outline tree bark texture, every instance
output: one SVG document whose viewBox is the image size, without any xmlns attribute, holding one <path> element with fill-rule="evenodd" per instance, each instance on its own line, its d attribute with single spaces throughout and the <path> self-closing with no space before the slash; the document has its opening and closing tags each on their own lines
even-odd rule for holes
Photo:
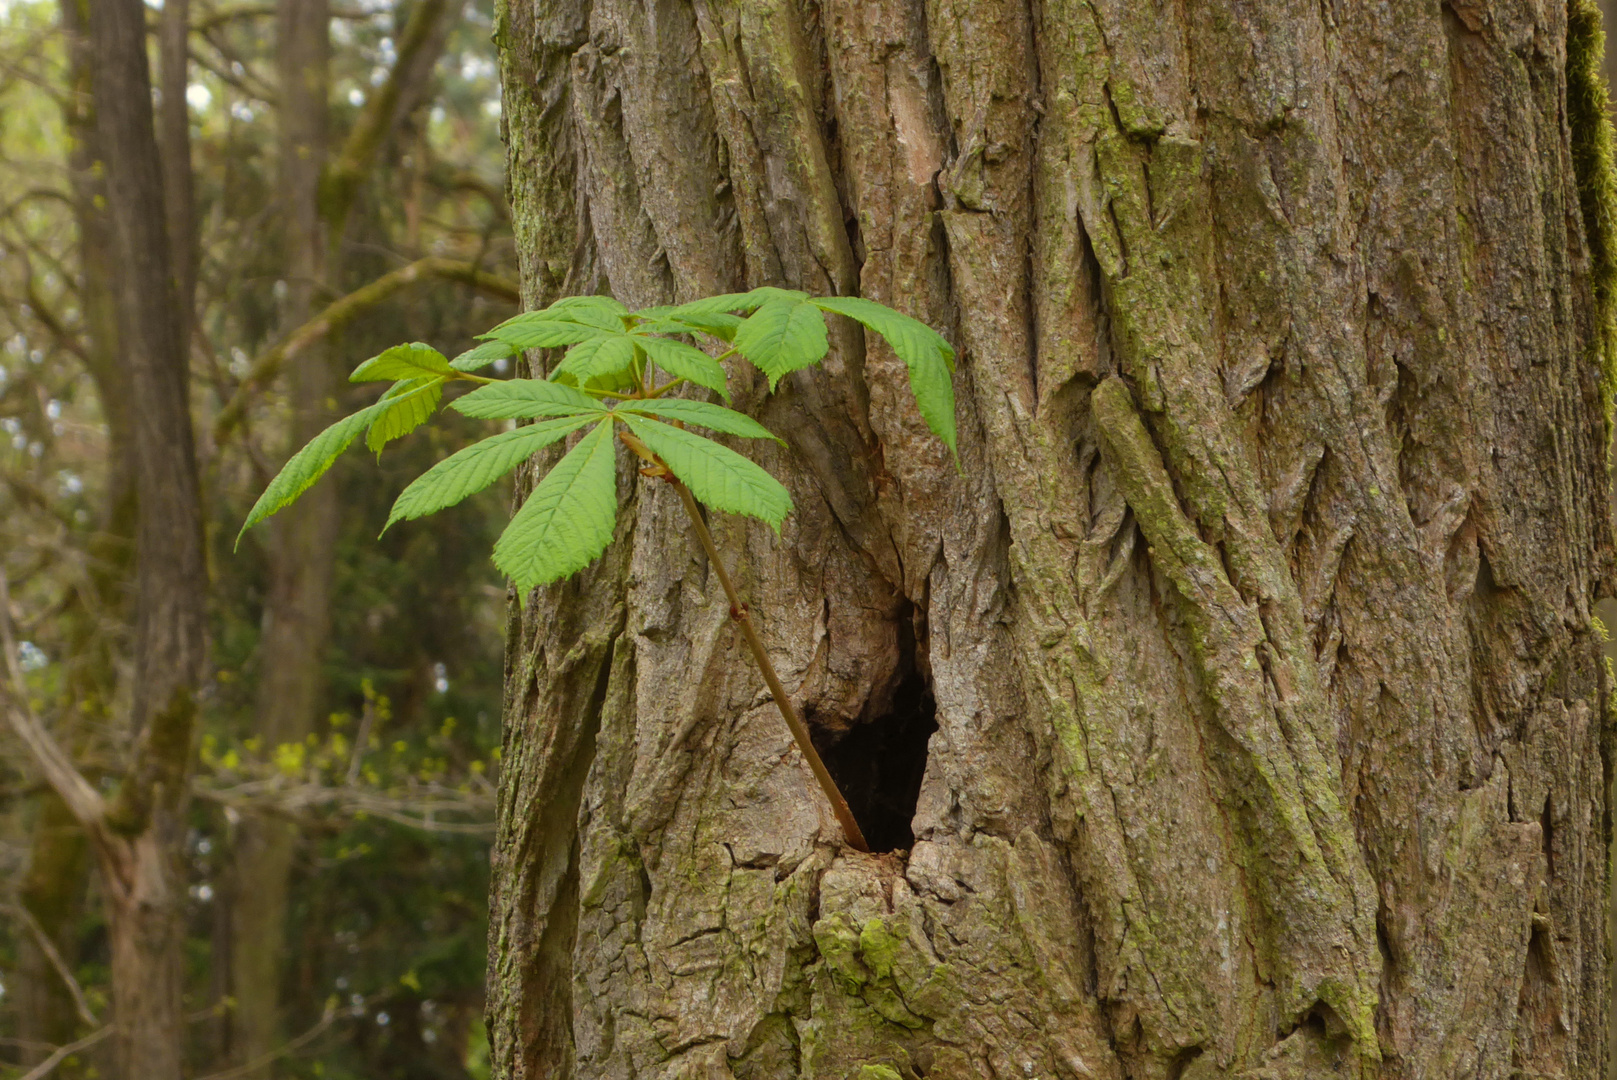
<svg viewBox="0 0 1617 1080">
<path fill-rule="evenodd" d="M 144 7 L 138 0 L 98 0 L 88 9 L 96 122 L 104 161 L 117 302 L 118 338 L 129 373 L 137 501 L 134 672 L 130 718 L 135 754 L 112 803 L 85 823 L 97 855 L 107 912 L 120 1075 L 145 1080 L 179 1080 L 182 1074 L 181 962 L 183 886 L 177 860 L 184 829 L 178 811 L 185 794 L 194 715 L 206 650 L 206 571 L 203 557 L 200 491 L 190 419 L 184 325 L 170 262 L 164 191 L 151 105 L 151 82 L 146 49 Z"/>
<path fill-rule="evenodd" d="M 502 1077 L 1068 1077 L 1073 1078 L 1593 1076 L 1606 1068 L 1609 745 L 1606 679 L 1590 605 L 1613 586 L 1606 452 L 1611 259 L 1598 17 L 1590 2 L 1418 4 L 1021 0 L 507 0 L 499 13 L 513 206 L 528 303 L 599 289 L 637 306 L 768 284 L 877 298 L 945 329 L 958 344 L 962 472 L 926 433 L 894 356 L 842 324 L 823 370 L 790 376 L 775 395 L 738 367 L 735 398 L 791 444 L 749 451 L 787 483 L 797 507 L 782 535 L 718 514 L 711 522 L 786 684 L 828 748 L 896 724 L 918 680 L 936 708 L 917 802 L 885 855 L 850 853 L 744 653 L 674 495 L 621 463 L 619 537 L 597 565 L 511 610 L 504 768 L 491 929 L 490 1033 Z M 849 784 L 855 808 L 891 801 L 915 752 L 889 742 Z"/>
</svg>

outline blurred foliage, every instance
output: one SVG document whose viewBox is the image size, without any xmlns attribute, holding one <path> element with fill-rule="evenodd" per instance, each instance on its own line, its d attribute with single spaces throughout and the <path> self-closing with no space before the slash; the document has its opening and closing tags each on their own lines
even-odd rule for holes
<svg viewBox="0 0 1617 1080">
<path fill-rule="evenodd" d="M 199 262 L 191 391 L 208 507 L 214 678 L 206 701 L 189 840 L 190 931 L 186 950 L 191 1069 L 198 1077 L 227 1068 L 231 1002 L 219 959 L 228 921 L 234 827 L 244 813 L 286 812 L 303 828 L 293 888 L 283 1000 L 288 1037 L 315 1032 L 274 1066 L 278 1076 L 407 1080 L 487 1076 L 487 1045 L 480 1023 L 486 930 L 487 830 L 467 834 L 401 825 L 339 798 L 285 810 L 286 792 L 352 789 L 392 807 L 450 806 L 437 821 L 489 821 L 498 751 L 505 588 L 486 555 L 507 514 L 509 488 L 494 489 L 450 514 L 376 535 L 398 490 L 433 462 L 487 432 L 453 413 L 375 458 L 355 449 L 333 471 L 343 500 L 331 645 L 325 659 L 325 723 L 304 745 L 263 747 L 252 731 L 267 560 L 256 536 L 230 551 L 240 521 L 285 451 L 288 407 L 278 386 L 254 398 L 243 426 L 216 446 L 211 420 L 240 390 L 254 359 L 285 334 L 284 246 L 277 204 L 274 7 L 235 0 L 193 0 L 189 94 Z M 109 450 L 101 403 L 86 364 L 89 334 L 65 113 L 77 105 L 55 3 L 0 0 L 0 562 L 10 580 L 32 698 L 93 781 L 117 770 L 130 738 L 120 719 L 127 696 L 126 566 L 107 545 Z M 490 0 L 473 0 L 457 13 L 426 104 L 402 121 L 367 176 L 342 246 L 344 292 L 429 254 L 460 259 L 507 279 L 517 276 L 506 208 Z M 397 340 L 425 340 L 453 353 L 513 309 L 465 286 L 439 282 L 407 287 L 349 324 L 328 352 L 344 370 Z M 334 4 L 332 24 L 332 137 L 339 140 L 389 68 L 410 4 L 366 0 Z M 40 780 L 8 734 L 0 742 L 0 902 L 15 907 L 44 805 Z M 106 940 L 90 873 L 73 896 L 66 957 L 92 1008 L 104 1017 L 108 999 Z M 24 1059 L 16 1040 L 20 922 L 0 915 L 0 1062 Z M 57 1075 L 107 1075 L 104 1058 L 86 1051 Z M 105 669 L 107 692 L 93 697 L 74 673 Z M 376 387 L 354 387 L 337 406 L 345 411 L 375 395 Z"/>
</svg>

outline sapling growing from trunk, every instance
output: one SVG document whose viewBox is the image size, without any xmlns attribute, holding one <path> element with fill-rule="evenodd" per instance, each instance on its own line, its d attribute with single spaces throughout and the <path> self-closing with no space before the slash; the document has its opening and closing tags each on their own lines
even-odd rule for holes
<svg viewBox="0 0 1617 1080">
<path fill-rule="evenodd" d="M 353 382 L 392 381 L 379 401 L 322 431 L 283 467 L 251 509 L 242 532 L 299 498 L 363 432 L 373 452 L 422 425 L 437 408 L 447 382 L 466 381 L 481 385 L 451 403 L 457 411 L 475 418 L 534 421 L 480 441 L 435 465 L 401 492 L 385 527 L 443 509 L 486 487 L 539 450 L 574 433 L 584 434 L 539 481 L 494 546 L 493 558 L 521 594 L 579 572 L 601 555 L 613 536 L 616 510 L 616 445 L 620 442 L 643 462 L 640 474 L 666 482 L 676 491 L 729 602 L 729 612 L 852 847 L 869 850 L 860 829 L 789 699 L 697 506 L 761 518 L 777 531 L 793 506 L 786 488 L 756 462 L 688 429 L 688 425 L 744 439 L 779 439 L 751 417 L 708 401 L 670 397 L 671 392 L 690 383 L 729 401 L 723 359 L 738 355 L 764 372 L 772 392 L 785 374 L 820 363 L 828 351 L 825 313 L 847 316 L 882 336 L 906 365 L 917 404 L 928 427 L 955 453 L 953 350 L 939 332 L 870 299 L 810 296 L 801 292 L 769 287 L 633 312 L 607 296 L 576 296 L 512 318 L 485 334 L 481 344 L 451 360 L 421 342 L 397 346 L 361 364 L 349 377 Z M 547 379 L 491 379 L 476 372 L 523 349 L 567 348 Z M 717 358 L 680 339 L 701 335 L 727 346 Z"/>
</svg>

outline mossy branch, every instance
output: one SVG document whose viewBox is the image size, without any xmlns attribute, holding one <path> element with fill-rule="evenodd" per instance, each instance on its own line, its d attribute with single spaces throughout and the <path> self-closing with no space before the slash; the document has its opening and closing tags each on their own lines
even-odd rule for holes
<svg viewBox="0 0 1617 1080">
<path fill-rule="evenodd" d="M 341 150 L 322 178 L 320 200 L 322 217 L 329 223 L 340 223 L 345 220 L 361 182 L 372 167 L 375 157 L 398 117 L 402 104 L 409 108 L 408 96 L 430 76 L 430 64 L 435 58 L 429 54 L 440 24 L 449 12 L 448 0 L 421 0 L 414 7 L 399 40 L 397 58 L 385 81 L 366 101 Z"/>
<path fill-rule="evenodd" d="M 216 443 L 223 443 L 242 419 L 254 395 L 271 383 L 285 364 L 311 345 L 339 331 L 355 318 L 384 301 L 408 285 L 428 279 L 441 279 L 461 282 L 499 299 L 514 303 L 520 299 L 519 287 L 515 282 L 481 270 L 472 263 L 428 256 L 391 272 L 331 303 L 321 312 L 253 360 L 239 387 L 215 419 L 213 434 Z"/>
</svg>

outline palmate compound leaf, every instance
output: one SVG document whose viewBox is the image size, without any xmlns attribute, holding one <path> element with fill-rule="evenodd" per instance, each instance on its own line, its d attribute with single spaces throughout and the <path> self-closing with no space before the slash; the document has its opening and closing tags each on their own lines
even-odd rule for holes
<svg viewBox="0 0 1617 1080">
<path fill-rule="evenodd" d="M 415 519 L 455 504 L 488 486 L 539 450 L 596 420 L 598 415 L 592 414 L 551 419 L 496 435 L 457 452 L 436 465 L 409 485 L 395 502 L 383 532 L 397 521 Z"/>
<path fill-rule="evenodd" d="M 785 446 L 784 442 L 749 416 L 708 402 L 683 399 L 656 398 L 658 399 L 624 401 L 615 410 L 618 414 L 633 413 L 697 425 L 727 434 L 748 438 L 772 439 Z"/>
<path fill-rule="evenodd" d="M 485 385 L 455 400 L 450 406 L 466 416 L 484 419 L 509 419 L 548 416 L 566 416 L 603 412 L 604 408 L 599 402 L 570 386 L 543 380 L 513 379 Z"/>
<path fill-rule="evenodd" d="M 806 299 L 795 295 L 784 294 L 768 298 L 737 330 L 734 337 L 735 349 L 767 375 L 772 392 L 784 374 L 819 363 L 829 349 L 824 317 L 820 309 Z"/>
<path fill-rule="evenodd" d="M 957 455 L 956 442 L 955 403 L 952 382 L 955 360 L 954 350 L 945 338 L 926 324 L 873 301 L 856 297 L 828 297 L 810 301 L 819 308 L 853 318 L 882 336 L 908 368 L 911 386 L 922 416 L 932 431 Z"/>
<path fill-rule="evenodd" d="M 609 417 L 597 423 L 540 481 L 494 546 L 494 564 L 512 580 L 521 595 L 538 585 L 568 577 L 597 558 L 611 540 L 615 519 L 616 502 L 613 421 Z"/>
<path fill-rule="evenodd" d="M 440 376 L 427 376 L 422 378 L 399 380 L 388 393 L 392 401 L 375 418 L 367 432 L 367 446 L 373 453 L 380 454 L 387 443 L 413 431 L 431 416 L 441 399 L 445 379 Z"/>
<path fill-rule="evenodd" d="M 292 502 L 312 485 L 326 472 L 337 457 L 384 411 L 395 406 L 406 396 L 425 392 L 421 386 L 395 396 L 396 387 L 390 389 L 378 402 L 329 426 L 290 459 L 266 488 L 249 513 L 236 541 L 238 547 L 241 538 L 250 528 Z"/>
<path fill-rule="evenodd" d="M 349 382 L 385 381 L 402 380 L 434 376 L 449 376 L 455 373 L 439 350 L 419 342 L 392 347 L 359 365 L 350 375 Z"/>
<path fill-rule="evenodd" d="M 623 413 L 622 418 L 632 431 L 690 490 L 697 499 L 715 509 L 757 517 L 765 521 L 778 531 L 783 520 L 792 511 L 792 502 L 784 486 L 757 464 L 728 448 L 696 434 L 643 417 Z"/>
<path fill-rule="evenodd" d="M 729 398 L 724 368 L 717 360 L 692 346 L 667 338 L 638 334 L 632 336 L 634 341 L 657 366 L 674 378 L 681 378 L 716 392 L 728 402 Z"/>
</svg>

